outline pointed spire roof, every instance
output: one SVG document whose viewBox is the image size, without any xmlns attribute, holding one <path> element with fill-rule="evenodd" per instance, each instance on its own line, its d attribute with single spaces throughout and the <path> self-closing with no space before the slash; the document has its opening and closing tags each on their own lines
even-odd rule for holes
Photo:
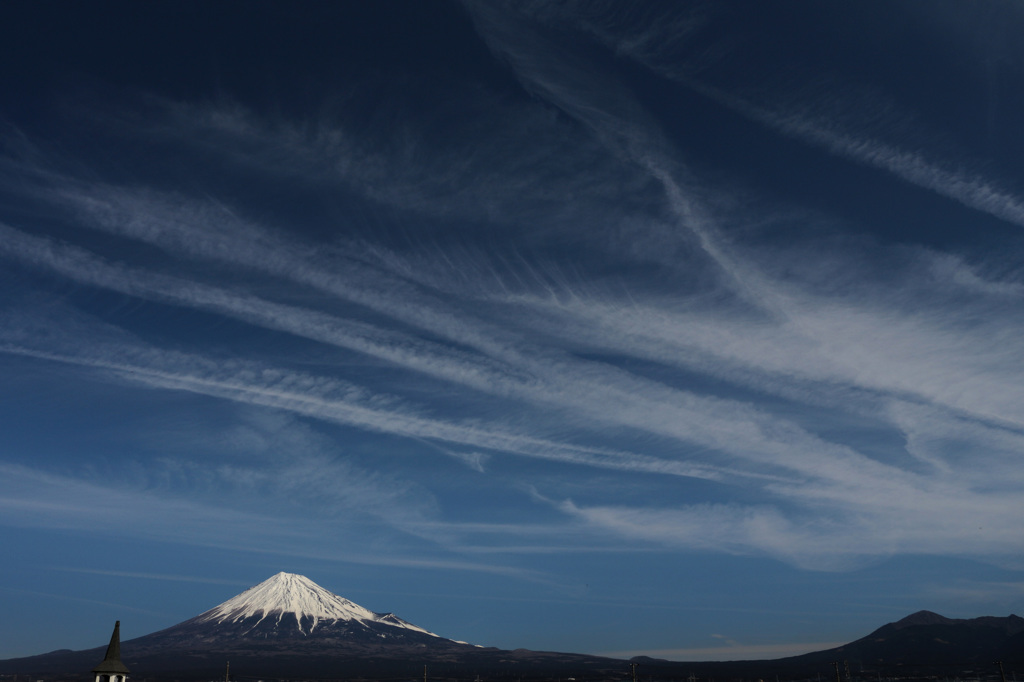
<svg viewBox="0 0 1024 682">
<path fill-rule="evenodd" d="M 104 660 L 91 671 L 97 674 L 107 674 L 114 673 L 127 675 L 129 671 L 125 665 L 120 661 L 120 636 L 119 631 L 120 621 L 116 621 L 106 653 Z"/>
</svg>

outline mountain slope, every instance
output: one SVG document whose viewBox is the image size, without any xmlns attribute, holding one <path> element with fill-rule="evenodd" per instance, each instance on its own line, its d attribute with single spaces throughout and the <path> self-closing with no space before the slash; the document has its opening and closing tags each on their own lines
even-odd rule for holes
<svg viewBox="0 0 1024 682">
<path fill-rule="evenodd" d="M 520 675 L 538 671 L 596 672 L 621 669 L 620 661 L 591 656 L 521 650 L 509 652 L 446 639 L 391 614 L 374 612 L 328 591 L 307 578 L 282 572 L 197 616 L 169 628 L 122 642 L 123 661 L 136 677 L 174 677 L 184 680 L 221 678 L 227 660 L 234 675 L 257 678 L 421 677 L 424 664 L 440 674 L 505 670 Z M 84 651 L 61 651 L 27 658 L 0 661 L 0 673 L 31 673 L 37 677 L 77 679 L 103 657 L 100 649 Z"/>
<path fill-rule="evenodd" d="M 206 624 L 230 627 L 230 631 L 237 634 L 241 630 L 246 633 L 256 631 L 266 634 L 279 630 L 282 636 L 290 635 L 290 625 L 294 623 L 300 635 L 310 635 L 319 626 L 331 629 L 337 622 L 354 623 L 367 627 L 377 624 L 413 631 L 437 637 L 426 630 L 411 624 L 390 613 L 384 614 L 373 612 L 323 588 L 304 576 L 282 572 L 192 619 L 175 627 L 188 625 L 199 626 Z M 271 627 L 261 627 L 265 621 Z"/>
<path fill-rule="evenodd" d="M 271 658 L 318 657 L 326 652 L 335 657 L 396 656 L 474 648 L 470 645 L 445 639 L 389 613 L 385 614 L 374 612 L 326 590 L 304 576 L 280 573 L 194 618 L 161 631 L 125 642 L 125 651 L 137 657 L 164 657 L 171 651 L 179 662 L 188 658 L 200 660 L 229 656 L 237 660 L 249 654 L 265 661 Z"/>
<path fill-rule="evenodd" d="M 837 648 L 782 660 L 788 663 L 819 664 L 830 661 L 848 661 L 854 667 L 866 669 L 905 667 L 926 668 L 932 666 L 991 666 L 997 660 L 1024 661 L 1024 619 L 1012 614 L 1006 617 L 982 617 L 971 619 L 950 619 L 929 611 L 920 611 L 895 622 L 884 625 L 865 637 Z"/>
<path fill-rule="evenodd" d="M 1024 674 L 1024 619 L 1017 616 L 950 619 L 929 611 L 921 611 L 877 629 L 867 636 L 836 648 L 781 659 L 719 662 L 677 663 L 650 660 L 642 661 L 644 675 L 666 678 L 693 676 L 706 679 L 735 678 L 774 678 L 835 680 L 836 664 L 843 680 L 872 680 L 880 678 L 930 678 L 979 677 L 998 680 L 1000 671 L 996 661 L 1003 661 L 1005 680 Z"/>
<path fill-rule="evenodd" d="M 523 650 L 508 652 L 446 639 L 391 614 L 376 613 L 332 593 L 305 577 L 281 572 L 266 581 L 189 620 L 162 631 L 124 642 L 127 664 L 134 670 L 150 670 L 183 678 L 216 674 L 229 659 L 235 672 L 256 677 L 284 677 L 421 676 L 424 664 L 437 671 L 494 670 L 501 668 L 524 671 L 543 669 L 595 670 L 619 668 L 620 663 L 609 659 L 572 654 L 539 653 Z"/>
<path fill-rule="evenodd" d="M 337 621 L 364 623 L 376 623 L 437 636 L 401 619 L 393 613 L 377 613 L 326 590 L 305 577 L 292 573 L 282 572 L 186 622 L 197 625 L 207 623 L 221 625 L 228 624 L 251 623 L 252 619 L 257 619 L 252 628 L 256 628 L 264 621 L 269 620 L 279 627 L 284 622 L 296 622 L 300 634 L 309 635 L 321 624 Z"/>
<path fill-rule="evenodd" d="M 167 629 L 123 642 L 123 660 L 136 677 L 174 671 L 186 677 L 203 670 L 203 677 L 223 667 L 228 659 L 237 670 L 249 669 L 253 675 L 311 675 L 313 670 L 336 677 L 343 665 L 359 667 L 357 661 L 453 658 L 480 648 L 443 638 L 391 614 L 374 612 L 331 592 L 301 575 L 280 573 L 197 616 Z M 61 651 L 0 663 L 0 672 L 20 672 L 47 673 L 87 671 L 103 656 L 98 650 Z"/>
</svg>

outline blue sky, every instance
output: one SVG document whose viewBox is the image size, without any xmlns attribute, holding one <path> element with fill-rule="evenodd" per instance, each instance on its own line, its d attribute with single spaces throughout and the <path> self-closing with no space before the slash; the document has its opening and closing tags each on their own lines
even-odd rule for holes
<svg viewBox="0 0 1024 682">
<path fill-rule="evenodd" d="M 1024 610 L 1024 164 L 1024 11 L 1018 3 L 898 2 L 495 2 L 268 3 L 9 3 L 0 8 L 0 327 L 0 606 L 0 658 L 102 645 L 115 618 L 126 640 L 188 619 L 279 571 L 298 572 L 369 609 L 391 612 L 441 635 L 486 645 L 693 660 L 773 657 L 831 647 L 922 608 L 958 618 Z"/>
</svg>

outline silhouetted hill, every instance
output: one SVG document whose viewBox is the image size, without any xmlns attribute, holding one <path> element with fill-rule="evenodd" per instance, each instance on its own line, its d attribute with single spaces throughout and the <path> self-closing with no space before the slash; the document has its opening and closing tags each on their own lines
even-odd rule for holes
<svg viewBox="0 0 1024 682">
<path fill-rule="evenodd" d="M 1014 642 L 1020 643 L 1019 635 L 1024 632 L 1024 619 L 1014 615 L 1006 617 L 983 617 L 971 619 L 950 619 L 928 611 L 920 611 L 896 622 L 885 625 L 865 637 L 838 648 L 806 655 L 793 660 L 839 660 L 856 661 L 859 666 L 904 666 L 989 665 L 994 661 L 1004 659 L 1024 659 L 1024 649 L 1014 647 Z"/>
</svg>

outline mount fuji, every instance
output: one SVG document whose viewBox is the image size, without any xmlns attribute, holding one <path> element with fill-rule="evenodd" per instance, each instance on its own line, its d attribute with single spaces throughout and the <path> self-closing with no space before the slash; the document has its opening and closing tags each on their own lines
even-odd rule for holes
<svg viewBox="0 0 1024 682">
<path fill-rule="evenodd" d="M 390 613 L 382 614 L 371 611 L 325 589 L 304 576 L 282 572 L 194 618 L 156 635 L 178 631 L 180 635 L 192 630 L 209 630 L 215 627 L 218 637 L 243 638 L 286 638 L 296 636 L 332 636 L 368 633 L 378 637 L 404 639 L 407 634 L 418 633 L 439 639 L 443 639 Z"/>
<path fill-rule="evenodd" d="M 220 667 L 229 659 L 236 670 L 243 665 L 258 676 L 295 674 L 334 677 L 350 674 L 356 668 L 389 666 L 401 661 L 450 661 L 482 648 L 441 637 L 389 613 L 377 613 L 329 591 L 304 576 L 282 572 L 201 614 L 171 627 L 124 643 L 125 662 L 131 667 L 133 658 L 141 665 L 183 671 L 214 665 Z"/>
<path fill-rule="evenodd" d="M 426 664 L 434 675 L 491 674 L 501 671 L 520 676 L 542 670 L 598 672 L 621 669 L 621 661 L 578 654 L 503 650 L 447 639 L 389 613 L 377 613 L 333 593 L 300 574 L 280 573 L 199 615 L 164 630 L 122 642 L 122 660 L 135 678 L 171 677 L 182 680 L 223 678 L 227 661 L 235 679 L 293 678 L 368 678 L 421 677 Z M 32 673 L 36 679 L 78 679 L 104 656 L 99 649 L 83 651 L 62 651 L 0 662 L 0 673 Z"/>
</svg>

